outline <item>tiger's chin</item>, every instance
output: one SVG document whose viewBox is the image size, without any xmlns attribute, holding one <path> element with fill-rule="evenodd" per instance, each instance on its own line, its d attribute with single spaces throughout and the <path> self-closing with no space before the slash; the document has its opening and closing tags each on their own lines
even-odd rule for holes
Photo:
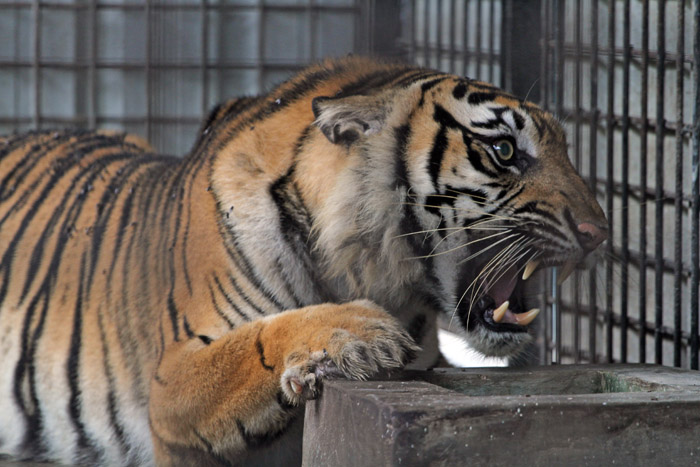
<svg viewBox="0 0 700 467">
<path fill-rule="evenodd" d="M 456 313 L 466 331 L 466 340 L 473 349 L 489 357 L 513 357 L 522 352 L 533 339 L 529 330 L 531 325 L 540 312 L 539 308 L 528 307 L 526 297 L 527 281 L 536 269 L 546 267 L 559 266 L 559 283 L 566 279 L 580 260 L 569 259 L 568 261 L 532 261 L 516 263 L 508 269 L 499 271 L 488 280 L 478 278 L 481 274 L 474 276 L 473 269 L 483 272 L 484 268 L 475 268 L 465 271 L 460 283 L 473 284 L 474 294 L 469 290 L 463 294 Z"/>
</svg>

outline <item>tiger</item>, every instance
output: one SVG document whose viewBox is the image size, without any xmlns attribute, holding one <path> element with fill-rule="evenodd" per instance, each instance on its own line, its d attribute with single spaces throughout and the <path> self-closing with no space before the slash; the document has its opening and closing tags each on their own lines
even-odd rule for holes
<svg viewBox="0 0 700 467">
<path fill-rule="evenodd" d="M 607 220 L 593 193 L 569 161 L 564 129 L 553 115 L 488 83 L 413 65 L 353 56 L 318 61 L 265 94 L 231 99 L 215 107 L 199 129 L 193 147 L 184 157 L 159 155 L 139 136 L 101 130 L 47 130 L 4 136 L 0 143 L 0 452 L 15 459 L 50 460 L 68 464 L 133 465 L 245 465 L 274 450 L 290 465 L 300 453 L 299 423 L 305 402 L 320 396 L 324 380 L 335 378 L 364 379 L 408 368 L 430 368 L 442 361 L 438 346 L 438 316 L 446 316 L 475 350 L 490 356 L 517 356 L 532 340 L 530 325 L 539 309 L 526 310 L 525 283 L 533 272 L 553 267 L 570 270 L 607 238 Z"/>
</svg>

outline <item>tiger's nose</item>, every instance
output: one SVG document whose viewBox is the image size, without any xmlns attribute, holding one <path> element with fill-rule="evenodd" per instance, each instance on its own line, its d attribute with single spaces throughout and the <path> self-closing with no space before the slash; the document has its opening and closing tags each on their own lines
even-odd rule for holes
<svg viewBox="0 0 700 467">
<path fill-rule="evenodd" d="M 607 239 L 607 226 L 600 227 L 588 222 L 584 222 L 577 225 L 578 232 L 577 233 L 578 239 L 582 247 L 587 251 L 592 251 L 604 241 Z"/>
</svg>

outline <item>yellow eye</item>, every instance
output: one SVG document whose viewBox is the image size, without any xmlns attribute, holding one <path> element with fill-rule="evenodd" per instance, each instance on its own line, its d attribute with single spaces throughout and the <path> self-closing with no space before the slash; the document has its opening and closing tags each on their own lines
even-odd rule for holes
<svg viewBox="0 0 700 467">
<path fill-rule="evenodd" d="M 500 140 L 493 144 L 494 149 L 498 155 L 502 160 L 509 160 L 514 154 L 514 149 L 513 144 L 506 140 Z"/>
</svg>

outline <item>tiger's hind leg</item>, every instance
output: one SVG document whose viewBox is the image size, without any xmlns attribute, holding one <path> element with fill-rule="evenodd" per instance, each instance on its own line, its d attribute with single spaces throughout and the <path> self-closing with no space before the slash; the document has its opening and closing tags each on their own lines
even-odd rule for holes
<svg viewBox="0 0 700 467">
<path fill-rule="evenodd" d="M 380 370 L 402 367 L 418 349 L 397 321 L 371 302 L 361 301 L 344 304 L 325 304 L 288 311 L 238 327 L 223 337 L 207 344 L 198 338 L 172 343 L 165 351 L 152 381 L 150 405 L 150 419 L 157 464 L 162 465 L 181 465 L 198 456 L 215 464 L 226 459 L 233 462 L 245 452 L 268 444 L 283 432 L 298 411 L 295 407 L 307 400 L 317 396 L 323 379 L 334 376 L 341 376 L 353 379 L 365 379 Z"/>
</svg>

